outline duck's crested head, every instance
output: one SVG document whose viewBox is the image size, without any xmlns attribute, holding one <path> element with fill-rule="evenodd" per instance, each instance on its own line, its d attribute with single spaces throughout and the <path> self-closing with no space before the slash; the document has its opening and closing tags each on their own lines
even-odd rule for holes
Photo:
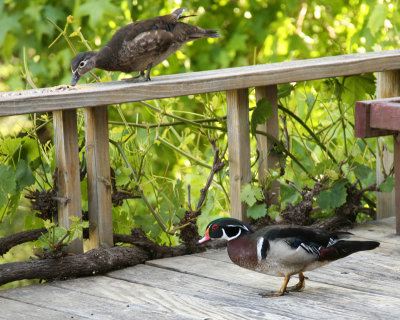
<svg viewBox="0 0 400 320">
<path fill-rule="evenodd" d="M 224 239 L 229 241 L 235 239 L 244 234 L 253 232 L 252 228 L 246 224 L 239 220 L 232 218 L 221 218 L 211 222 L 207 225 L 206 230 L 204 237 L 197 242 L 197 245 L 204 243 L 210 240 L 217 239 Z"/>
<path fill-rule="evenodd" d="M 95 58 L 98 52 L 94 51 L 89 51 L 87 52 L 83 52 L 79 53 L 75 56 L 71 62 L 71 67 L 73 75 L 71 86 L 77 85 L 76 84 L 82 75 L 92 70 L 95 66 Z"/>
</svg>

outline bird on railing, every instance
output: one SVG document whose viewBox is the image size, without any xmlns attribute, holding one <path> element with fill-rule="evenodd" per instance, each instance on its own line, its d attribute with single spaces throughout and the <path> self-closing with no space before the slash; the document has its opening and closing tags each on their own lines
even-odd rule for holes
<svg viewBox="0 0 400 320">
<path fill-rule="evenodd" d="M 90 71 L 94 68 L 97 68 L 109 71 L 121 71 L 127 73 L 138 71 L 140 77 L 145 77 L 145 81 L 150 80 L 150 72 L 152 68 L 160 63 L 174 53 L 183 45 L 188 42 L 202 38 L 216 38 L 220 36 L 216 30 L 206 29 L 180 22 L 185 8 L 178 8 L 170 14 L 132 23 L 121 28 L 116 32 L 108 43 L 98 51 L 91 51 L 78 53 L 72 60 L 71 65 L 73 75 L 71 86 L 76 85 L 82 75 Z"/>
<path fill-rule="evenodd" d="M 289 225 L 273 225 L 253 232 L 251 227 L 236 219 L 230 218 L 221 218 L 210 222 L 206 228 L 205 236 L 196 243 L 200 244 L 213 239 L 228 239 L 227 250 L 231 261 L 242 267 L 262 273 L 274 276 L 280 276 L 285 278 L 281 291 L 271 294 L 262 294 L 263 297 L 281 296 L 290 291 L 302 291 L 305 286 L 305 277 L 303 272 L 313 270 L 334 261 L 345 257 L 358 251 L 371 250 L 379 246 L 380 242 L 372 241 L 349 241 L 340 239 L 349 237 L 349 233 L 332 233 L 308 227 Z M 294 287 L 287 287 L 290 277 L 295 274 L 299 274 L 299 281 Z"/>
</svg>

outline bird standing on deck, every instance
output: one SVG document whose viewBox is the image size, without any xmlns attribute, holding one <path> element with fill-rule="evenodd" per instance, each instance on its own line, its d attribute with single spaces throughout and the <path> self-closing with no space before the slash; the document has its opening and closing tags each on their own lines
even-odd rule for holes
<svg viewBox="0 0 400 320">
<path fill-rule="evenodd" d="M 216 30 L 205 29 L 178 21 L 182 18 L 185 8 L 180 8 L 167 15 L 153 18 L 141 21 L 137 21 L 119 29 L 113 36 L 109 42 L 99 51 L 91 51 L 79 53 L 72 60 L 71 65 L 73 76 L 71 84 L 73 86 L 78 82 L 81 76 L 95 68 L 111 71 L 121 71 L 127 73 L 139 71 L 141 76 L 145 76 L 146 81 L 150 80 L 150 72 L 152 68 L 166 59 L 186 43 L 201 38 L 216 38 L 220 36 Z"/>
<path fill-rule="evenodd" d="M 280 276 L 286 278 L 280 291 L 273 294 L 262 296 L 280 296 L 290 291 L 302 291 L 305 286 L 305 277 L 303 272 L 312 270 L 359 251 L 371 250 L 379 246 L 379 242 L 373 241 L 356 241 L 340 240 L 345 234 L 336 234 L 312 228 L 292 225 L 276 225 L 253 231 L 251 227 L 236 219 L 230 218 L 220 218 L 210 223 L 206 229 L 205 236 L 196 243 L 200 244 L 213 239 L 224 239 L 228 240 L 227 248 L 229 257 L 235 264 L 248 269 L 274 276 Z M 293 287 L 287 287 L 290 277 L 295 274 L 299 274 L 299 282 Z"/>
</svg>

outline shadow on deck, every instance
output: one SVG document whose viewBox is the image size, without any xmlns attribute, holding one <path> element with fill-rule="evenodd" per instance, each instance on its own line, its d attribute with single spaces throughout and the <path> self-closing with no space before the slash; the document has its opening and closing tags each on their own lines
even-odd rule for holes
<svg viewBox="0 0 400 320">
<path fill-rule="evenodd" d="M 359 226 L 352 230 L 356 238 L 373 239 L 381 242 L 381 246 L 373 251 L 361 252 L 306 274 L 309 278 L 304 292 L 291 294 L 275 298 L 261 298 L 258 293 L 278 291 L 284 279 L 269 276 L 243 269 L 232 264 L 226 253 L 226 249 L 209 251 L 201 254 L 149 261 L 145 264 L 113 272 L 106 275 L 35 285 L 8 290 L 0 291 L 0 319 L 186 319 L 396 319 L 400 318 L 400 238 L 394 235 L 395 218 L 389 218 Z"/>
</svg>

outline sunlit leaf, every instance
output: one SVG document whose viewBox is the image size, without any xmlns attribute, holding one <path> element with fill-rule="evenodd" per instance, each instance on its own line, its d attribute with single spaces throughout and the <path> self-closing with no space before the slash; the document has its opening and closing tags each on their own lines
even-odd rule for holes
<svg viewBox="0 0 400 320">
<path fill-rule="evenodd" d="M 335 208 L 339 207 L 346 202 L 347 191 L 345 186 L 348 182 L 348 179 L 343 179 L 337 182 L 334 182 L 333 186 L 326 190 L 321 191 L 317 199 L 317 203 L 322 210 L 326 210 Z"/>
<path fill-rule="evenodd" d="M 378 3 L 372 7 L 372 12 L 368 20 L 367 26 L 373 35 L 374 35 L 379 31 L 382 29 L 387 13 L 387 5 L 382 3 Z"/>
<path fill-rule="evenodd" d="M 388 177 L 384 182 L 379 185 L 379 188 L 381 192 L 392 192 L 395 186 L 395 182 L 393 177 Z"/>
<path fill-rule="evenodd" d="M 252 134 L 254 135 L 257 129 L 257 125 L 265 123 L 265 121 L 273 115 L 273 107 L 271 103 L 265 98 L 262 98 L 257 102 L 256 107 L 253 112 L 252 115 L 250 125 L 250 129 Z"/>
<path fill-rule="evenodd" d="M 247 216 L 254 219 L 258 219 L 265 216 L 267 212 L 266 209 L 266 204 L 264 203 L 260 204 L 256 204 L 247 208 Z"/>
<path fill-rule="evenodd" d="M 259 187 L 251 184 L 247 184 L 242 187 L 241 192 L 240 198 L 241 202 L 246 202 L 250 207 L 254 205 L 257 201 L 258 200 L 263 200 L 263 196 L 262 189 Z"/>
<path fill-rule="evenodd" d="M 375 170 L 371 169 L 371 168 L 356 162 L 354 165 L 355 167 L 354 172 L 357 178 L 363 183 L 367 185 L 370 185 L 376 182 L 376 175 Z"/>
</svg>

